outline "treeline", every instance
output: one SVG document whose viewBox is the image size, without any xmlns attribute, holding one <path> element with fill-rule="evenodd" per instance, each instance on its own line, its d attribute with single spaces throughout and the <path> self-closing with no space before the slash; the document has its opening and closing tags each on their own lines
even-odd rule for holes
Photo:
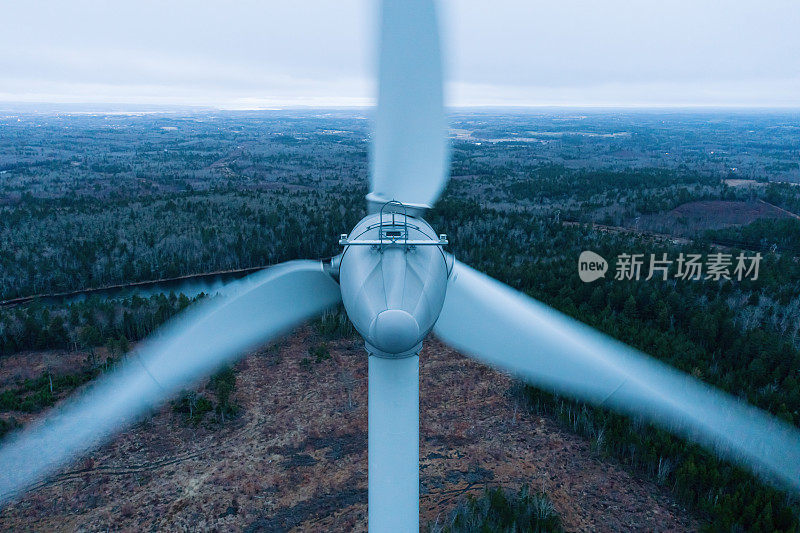
<svg viewBox="0 0 800 533">
<path fill-rule="evenodd" d="M 290 192 L 286 190 L 278 194 L 246 193 L 190 193 L 169 197 L 109 202 L 99 209 L 96 203 L 59 201 L 39 202 L 0 211 L 0 299 L 139 281 L 175 277 L 194 273 L 262 266 L 297 258 L 323 258 L 338 254 L 338 235 L 351 229 L 363 213 L 363 196 L 357 194 L 325 195 L 314 191 Z"/>
<path fill-rule="evenodd" d="M 599 170 L 576 170 L 568 169 L 562 165 L 542 165 L 530 169 L 525 179 L 507 185 L 508 189 L 514 197 L 534 201 L 562 197 L 573 197 L 576 193 L 582 196 L 607 195 L 621 191 L 628 192 L 658 189 L 665 190 L 676 189 L 689 198 L 689 187 L 700 186 L 715 187 L 719 185 L 719 178 L 699 176 L 694 172 L 656 169 L 633 169 L 625 171 Z"/>
<path fill-rule="evenodd" d="M 800 214 L 800 184 L 796 183 L 771 183 L 766 186 L 764 194 L 764 199 L 768 202 L 783 208 L 795 214 Z"/>
<path fill-rule="evenodd" d="M 738 226 L 717 230 L 711 230 L 706 233 L 706 237 L 713 242 L 726 243 L 735 243 L 738 247 L 753 250 L 759 250 L 767 252 L 772 251 L 789 254 L 795 256 L 800 256 L 800 219 L 788 218 L 784 219 L 763 219 L 744 226 Z"/>
<path fill-rule="evenodd" d="M 533 412 L 554 417 L 565 427 L 587 438 L 595 450 L 626 465 L 671 491 L 678 500 L 709 520 L 703 529 L 720 533 L 729 531 L 792 532 L 798 529 L 797 502 L 792 497 L 755 478 L 752 474 L 715 457 L 704 449 L 681 440 L 664 431 L 614 413 L 550 394 L 532 387 L 522 389 L 522 397 Z"/>
<path fill-rule="evenodd" d="M 190 305 L 197 298 L 191 299 L 182 294 L 178 296 L 173 293 L 169 295 L 160 294 L 145 298 L 135 296 L 122 300 L 105 300 L 95 297 L 63 307 L 56 307 L 35 303 L 23 306 L 0 308 L 0 354 L 9 354 L 25 350 L 48 349 L 79 349 L 90 350 L 98 346 L 105 346 L 124 353 L 130 349 L 131 343 L 143 339 L 164 322 Z"/>
</svg>

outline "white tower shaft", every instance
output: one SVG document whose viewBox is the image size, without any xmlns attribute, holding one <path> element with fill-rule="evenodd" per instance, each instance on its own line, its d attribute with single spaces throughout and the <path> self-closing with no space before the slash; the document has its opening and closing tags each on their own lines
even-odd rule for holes
<svg viewBox="0 0 800 533">
<path fill-rule="evenodd" d="M 369 355 L 368 414 L 368 526 L 371 533 L 402 533 L 419 531 L 419 355 L 392 359 Z"/>
</svg>

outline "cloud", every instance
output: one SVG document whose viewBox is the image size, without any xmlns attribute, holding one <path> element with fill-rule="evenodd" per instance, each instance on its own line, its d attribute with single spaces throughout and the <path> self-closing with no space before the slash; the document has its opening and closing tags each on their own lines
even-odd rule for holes
<svg viewBox="0 0 800 533">
<path fill-rule="evenodd" d="M 622 107 L 800 107 L 800 78 L 785 79 L 710 81 L 603 83 L 559 86 L 545 85 L 503 85 L 460 83 L 451 84 L 449 101 L 461 106 L 539 106 Z"/>
<path fill-rule="evenodd" d="M 0 99 L 7 101 L 115 102 L 267 107 L 301 105 L 369 105 L 374 97 L 374 2 L 356 0 L 289 2 L 178 0 L 169 3 L 150 0 L 105 2 L 86 0 L 60 3 L 31 0 L 5 6 L 7 24 L 0 36 Z M 791 0 L 766 0 L 762 2 L 665 0 L 660 2 L 613 0 L 602 2 L 559 1 L 555 2 L 444 0 L 441 8 L 450 105 L 660 105 L 800 106 L 800 31 L 800 4 Z"/>
</svg>

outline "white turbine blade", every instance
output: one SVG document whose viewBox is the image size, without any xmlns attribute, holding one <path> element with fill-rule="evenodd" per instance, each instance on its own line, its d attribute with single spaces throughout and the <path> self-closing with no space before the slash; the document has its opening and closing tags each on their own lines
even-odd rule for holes
<svg viewBox="0 0 800 533">
<path fill-rule="evenodd" d="M 391 359 L 369 355 L 368 411 L 368 526 L 371 533 L 419 531 L 419 356 Z"/>
<path fill-rule="evenodd" d="M 200 304 L 175 320 L 131 354 L 120 369 L 102 378 L 84 394 L 69 402 L 43 421 L 8 439 L 0 447 L 0 506 L 81 454 L 100 444 L 146 412 L 250 348 L 273 338 L 340 301 L 338 284 L 324 271 L 321 262 L 297 261 L 277 266 L 250 276 L 232 285 L 224 297 Z"/>
<path fill-rule="evenodd" d="M 427 207 L 433 204 L 446 184 L 448 160 L 447 124 L 443 106 L 442 63 L 434 0 L 384 0 L 382 4 L 380 40 L 379 91 L 371 170 L 371 192 L 367 197 L 373 208 L 390 200 L 397 200 L 409 205 Z"/>
<path fill-rule="evenodd" d="M 647 419 L 666 429 L 711 448 L 727 458 L 800 490 L 800 431 L 758 409 L 707 385 L 556 311 L 457 261 L 449 282 L 443 310 L 433 331 L 445 342 L 481 361 L 513 373 L 534 385 Z"/>
</svg>

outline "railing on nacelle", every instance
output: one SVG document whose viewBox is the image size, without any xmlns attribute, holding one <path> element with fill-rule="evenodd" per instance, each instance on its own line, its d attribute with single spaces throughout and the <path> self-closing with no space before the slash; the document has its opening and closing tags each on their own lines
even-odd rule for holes
<svg viewBox="0 0 800 533">
<path fill-rule="evenodd" d="M 379 213 L 380 218 L 378 223 L 368 226 L 366 230 L 378 228 L 378 239 L 359 239 L 349 240 L 348 234 L 341 234 L 339 242 L 340 246 L 361 245 L 375 246 L 381 253 L 386 246 L 402 246 L 407 250 L 417 246 L 443 246 L 448 244 L 446 234 L 440 234 L 438 240 L 432 239 L 416 239 L 408 240 L 409 228 L 419 229 L 419 227 L 408 222 L 408 217 L 405 205 L 393 199 L 382 206 Z M 402 209 L 402 213 L 392 208 L 387 215 L 384 212 L 387 206 L 398 207 Z M 403 215 L 402 223 L 397 223 L 397 215 Z M 384 216 L 391 216 L 391 220 L 385 220 Z"/>
</svg>

